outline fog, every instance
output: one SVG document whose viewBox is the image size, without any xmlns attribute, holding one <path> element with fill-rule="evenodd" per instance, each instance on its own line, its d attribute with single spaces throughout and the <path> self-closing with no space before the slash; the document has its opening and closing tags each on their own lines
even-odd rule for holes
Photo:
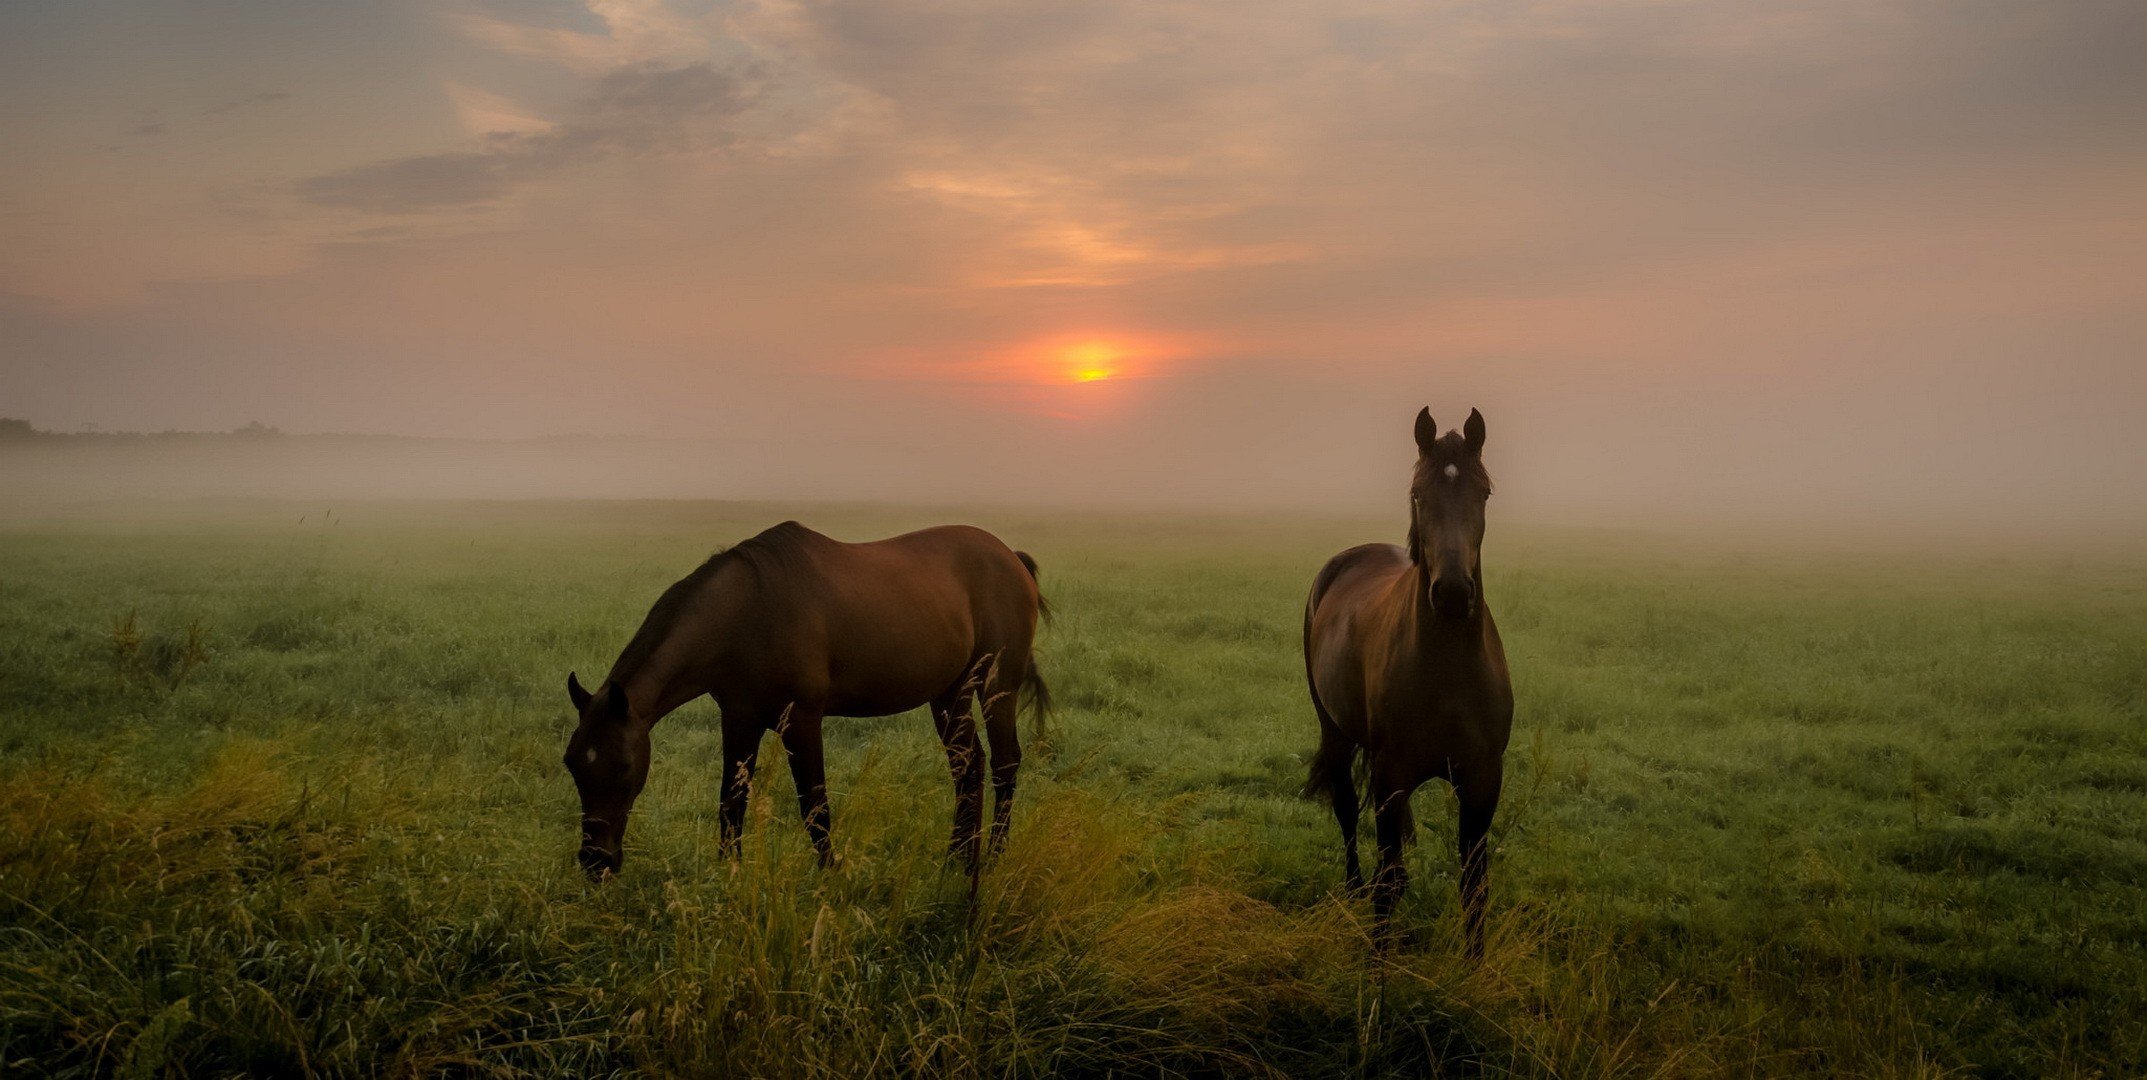
<svg viewBox="0 0 2147 1080">
<path fill-rule="evenodd" d="M 1475 406 L 1488 417 L 1497 513 L 1523 520 L 1764 524 L 1852 536 L 1883 526 L 1990 535 L 2138 530 L 2147 511 L 2147 64 L 2147 9 L 2133 3 L 1528 3 L 724 3 L 644 1 L 371 5 L 144 3 L 0 7 L 0 411 L 60 434 L 0 442 L 0 498 L 666 497 L 1372 512 L 1399 504 L 1419 405 L 1453 427 Z M 248 439 L 75 437 L 86 431 L 227 431 L 252 420 L 289 433 Z"/>
</svg>

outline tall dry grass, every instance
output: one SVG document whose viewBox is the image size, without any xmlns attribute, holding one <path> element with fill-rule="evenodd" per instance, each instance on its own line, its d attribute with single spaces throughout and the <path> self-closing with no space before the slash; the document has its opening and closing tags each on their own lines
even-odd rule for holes
<svg viewBox="0 0 2147 1080">
<path fill-rule="evenodd" d="M 734 863 L 681 835 L 693 822 L 656 823 L 620 881 L 592 889 L 572 872 L 559 838 L 537 828 L 510 844 L 441 829 L 439 807 L 463 789 L 453 776 L 413 784 L 407 760 L 333 779 L 309 774 L 265 744 L 239 743 L 219 754 L 192 784 L 168 793 L 133 791 L 89 764 L 16 771 L 0 783 L 0 920 L 7 924 L 0 1005 L 8 1061 L 50 1073 L 264 1072 L 506 1075 L 617 1070 L 772 1077 L 1098 1075 L 1412 1075 L 1435 1071 L 1574 1077 L 1692 1076 L 1793 1070 L 1809 1061 L 1772 1058 L 1674 982 L 1636 1009 L 1614 945 L 1542 906 L 1502 906 L 1484 963 L 1464 963 L 1446 920 L 1419 922 L 1416 941 L 1385 957 L 1373 950 L 1364 906 L 1341 896 L 1293 909 L 1257 899 L 1232 860 L 1172 842 L 1181 806 L 1135 807 L 1069 783 L 1029 784 L 1009 849 L 983 876 L 972 907 L 966 877 L 940 856 L 947 793 L 884 761 L 870 760 L 838 804 L 843 866 L 817 870 L 771 769 L 755 795 L 744 854 Z M 1868 1072 L 1918 1075 L 1906 1005 L 1835 972 L 1822 1022 L 1866 1032 Z"/>
</svg>

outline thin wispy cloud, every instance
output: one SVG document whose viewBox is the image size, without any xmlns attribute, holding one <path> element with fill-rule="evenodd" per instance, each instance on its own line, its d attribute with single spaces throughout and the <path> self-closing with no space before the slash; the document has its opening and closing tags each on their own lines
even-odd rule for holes
<svg viewBox="0 0 2147 1080">
<path fill-rule="evenodd" d="M 302 197 L 315 204 L 388 212 L 410 212 L 463 207 L 500 200 L 516 188 L 578 165 L 616 155 L 671 154 L 718 151 L 735 141 L 736 132 L 725 122 L 749 109 L 756 93 L 752 78 L 697 63 L 674 68 L 637 67 L 615 71 L 598 80 L 593 93 L 569 120 L 536 131 L 493 131 L 473 150 L 410 156 L 333 172 L 300 181 L 295 187 Z"/>
<path fill-rule="evenodd" d="M 475 42 L 507 54 L 550 63 L 584 75 L 603 75 L 622 67 L 644 64 L 681 64 L 705 57 L 724 30 L 723 7 L 690 12 L 661 0 L 590 0 L 580 25 L 565 25 L 538 9 L 539 20 L 531 21 L 531 9 L 496 5 L 468 5 L 446 9 L 439 18 L 455 32 Z"/>
</svg>

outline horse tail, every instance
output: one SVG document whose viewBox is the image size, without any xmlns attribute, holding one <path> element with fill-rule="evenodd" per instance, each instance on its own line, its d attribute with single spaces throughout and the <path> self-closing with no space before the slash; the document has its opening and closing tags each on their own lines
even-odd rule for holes
<svg viewBox="0 0 2147 1080">
<path fill-rule="evenodd" d="M 1047 684 L 1041 675 L 1033 650 L 1020 688 L 1031 715 L 1031 739 L 1041 741 L 1046 735 L 1046 720 L 1053 707 L 1051 695 Z M 1017 549 L 1014 553 L 1034 582 L 1040 583 L 1039 569 L 1034 557 Z M 1039 620 L 1049 622 L 1053 617 L 1053 609 L 1039 588 L 1037 600 Z"/>
<path fill-rule="evenodd" d="M 1301 790 L 1302 797 L 1320 801 L 1331 801 L 1334 782 L 1337 776 L 1345 776 L 1349 774 L 1357 756 L 1356 747 L 1345 740 L 1335 740 L 1323 738 L 1320 745 L 1309 758 L 1307 778 Z"/>
<path fill-rule="evenodd" d="M 1308 759 L 1307 777 L 1301 790 L 1302 797 L 1332 804 L 1336 780 L 1344 778 L 1358 790 L 1359 804 L 1363 804 L 1368 789 L 1368 761 L 1359 754 L 1359 747 L 1338 729 L 1319 702 L 1314 689 L 1312 702 L 1320 724 L 1321 737 L 1318 745 Z"/>
<path fill-rule="evenodd" d="M 1053 608 L 1040 591 L 1040 579 L 1038 565 L 1032 556 L 1025 552 L 1016 550 L 1014 554 L 1024 567 L 1031 579 L 1039 585 L 1038 600 L 1038 612 L 1040 620 L 1048 623 L 1053 617 Z"/>
<path fill-rule="evenodd" d="M 1315 698 L 1315 709 L 1319 714 L 1322 726 L 1321 742 L 1308 759 L 1307 778 L 1300 792 L 1301 797 L 1332 804 L 1337 779 L 1347 777 L 1347 782 L 1356 793 L 1358 807 L 1377 813 L 1378 808 L 1370 805 L 1369 758 L 1360 752 L 1360 747 L 1339 733 L 1333 726 Z M 1413 843 L 1415 832 L 1413 815 L 1406 799 L 1398 805 L 1405 843 Z"/>
<path fill-rule="evenodd" d="M 1020 689 L 1031 716 L 1031 739 L 1041 741 L 1047 734 L 1046 718 L 1054 708 L 1052 698 L 1047 685 L 1040 673 L 1034 657 L 1032 656 Z"/>
</svg>

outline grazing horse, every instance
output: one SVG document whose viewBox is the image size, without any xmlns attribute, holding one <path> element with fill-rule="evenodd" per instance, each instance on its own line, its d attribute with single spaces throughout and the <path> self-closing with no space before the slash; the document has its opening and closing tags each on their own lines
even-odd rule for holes
<svg viewBox="0 0 2147 1080">
<path fill-rule="evenodd" d="M 1310 763 L 1306 794 L 1330 801 L 1343 838 L 1347 883 L 1353 891 L 1364 887 L 1356 846 L 1359 800 L 1352 764 L 1363 750 L 1381 859 L 1372 888 L 1375 922 L 1383 940 L 1407 881 L 1401 850 L 1415 830 L 1408 800 L 1419 785 L 1436 777 L 1450 782 L 1459 800 L 1460 889 L 1469 956 L 1482 956 L 1487 863 L 1485 838 L 1500 797 L 1513 702 L 1502 645 L 1482 590 L 1480 551 L 1491 484 L 1481 460 L 1486 425 L 1473 409 L 1461 433 L 1440 434 L 1427 408 L 1414 421 L 1418 456 L 1410 491 L 1411 516 L 1407 547 L 1366 543 L 1338 554 L 1321 569 L 1310 592 L 1304 626 L 1305 661 L 1321 741 Z"/>
<path fill-rule="evenodd" d="M 582 810 L 581 867 L 595 880 L 618 871 L 627 817 L 648 776 L 651 727 L 679 706 L 705 693 L 720 707 L 724 770 L 721 780 L 721 839 L 725 852 L 736 853 L 758 749 L 765 731 L 776 730 L 788 754 L 802 817 L 822 867 L 833 864 L 822 733 L 824 716 L 887 716 L 929 703 L 954 776 L 957 802 L 950 853 L 960 855 L 974 874 L 979 861 L 985 761 L 971 709 L 972 695 L 981 699 L 995 793 L 992 850 L 1005 842 L 1021 753 L 1016 728 L 1017 691 L 1026 691 L 1039 730 L 1050 699 L 1030 655 L 1038 617 L 1044 612 L 1034 560 L 974 526 L 942 526 L 869 543 L 840 543 L 791 520 L 716 554 L 661 595 L 598 689 L 589 692 L 571 672 L 567 689 L 580 718 L 563 760 L 578 788 Z"/>
</svg>

